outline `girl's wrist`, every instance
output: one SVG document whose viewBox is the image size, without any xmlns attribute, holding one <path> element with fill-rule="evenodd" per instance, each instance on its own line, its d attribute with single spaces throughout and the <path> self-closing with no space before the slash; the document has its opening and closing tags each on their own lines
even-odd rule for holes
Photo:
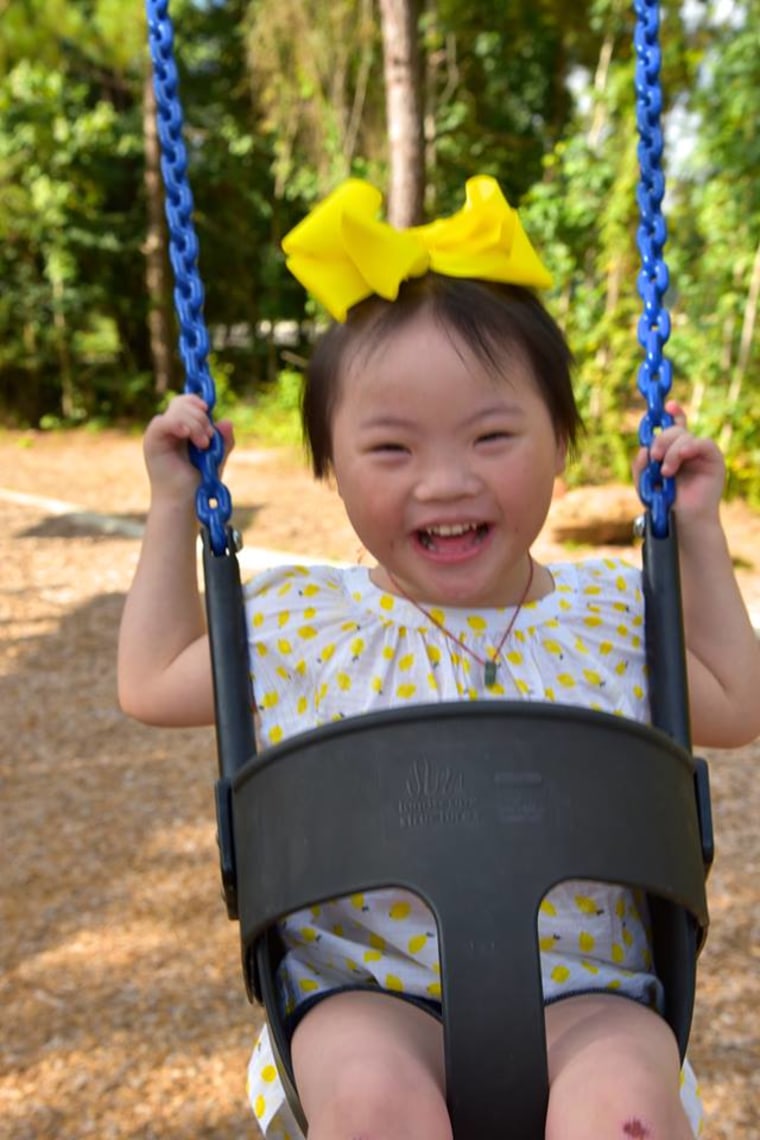
<svg viewBox="0 0 760 1140">
<path fill-rule="evenodd" d="M 727 540 L 718 511 L 695 515 L 687 513 L 682 515 L 676 509 L 676 518 L 679 546 L 681 550 L 692 549 L 698 552 L 718 548 L 727 548 Z"/>
<path fill-rule="evenodd" d="M 170 487 L 165 484 L 151 486 L 150 511 L 153 515 L 158 513 L 174 519 L 183 518 L 190 520 L 195 520 L 195 491 L 197 484 L 186 487 Z"/>
</svg>

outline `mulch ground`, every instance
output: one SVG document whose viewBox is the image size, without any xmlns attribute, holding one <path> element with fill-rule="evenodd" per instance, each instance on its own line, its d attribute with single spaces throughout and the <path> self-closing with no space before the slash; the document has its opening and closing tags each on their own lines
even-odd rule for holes
<svg viewBox="0 0 760 1140">
<path fill-rule="evenodd" d="M 240 972 L 236 927 L 227 921 L 219 892 L 213 813 L 214 744 L 212 731 L 160 731 L 135 725 L 120 714 L 115 697 L 115 649 L 120 612 L 139 550 L 135 527 L 144 517 L 148 491 L 136 437 L 78 434 L 74 436 L 2 435 L 0 441 L 0 753 L 3 868 L 0 922 L 0 1134 L 10 1140 L 97 1138 L 240 1138 L 258 1135 L 245 1103 L 245 1066 L 260 1014 L 246 1003 Z M 758 839 L 760 744 L 710 756 L 719 854 L 709 883 L 713 927 L 703 956 L 691 1052 L 710 1115 L 708 1140 L 747 1140 L 760 1134 L 760 843 Z M 233 455 L 227 474 L 247 543 L 338 558 L 355 559 L 358 545 L 331 490 L 316 486 L 291 456 L 251 451 Z M 760 518 L 732 505 L 726 522 L 743 590 L 754 606 L 760 599 Z M 31 503 L 22 496 L 70 501 L 83 509 L 74 513 L 58 502 Z M 557 551 L 548 533 L 538 555 Z M 113 517 L 111 530 L 88 511 Z"/>
</svg>

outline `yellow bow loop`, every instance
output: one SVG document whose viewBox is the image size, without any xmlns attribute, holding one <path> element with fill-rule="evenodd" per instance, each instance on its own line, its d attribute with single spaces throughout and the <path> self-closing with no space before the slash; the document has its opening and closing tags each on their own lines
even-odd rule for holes
<svg viewBox="0 0 760 1140">
<path fill-rule="evenodd" d="M 527 238 L 516 212 L 507 204 L 495 179 L 481 175 L 466 182 L 466 205 L 453 216 L 406 230 L 397 230 L 376 217 L 383 201 L 379 190 L 355 178 L 344 182 L 287 235 L 282 243 L 289 269 L 303 286 L 319 300 L 336 320 L 344 321 L 351 306 L 374 294 L 395 301 L 401 282 L 431 270 L 451 277 L 464 277 L 546 288 L 552 281 Z"/>
<path fill-rule="evenodd" d="M 420 276 L 428 270 L 430 261 L 427 251 L 410 231 L 398 231 L 376 217 L 382 203 L 382 194 L 369 184 L 356 179 L 349 179 L 338 187 L 286 236 L 282 243 L 289 269 L 307 290 L 320 301 L 336 320 L 344 321 L 349 308 L 369 295 L 376 294 L 395 301 L 401 281 L 411 276 Z"/>
<path fill-rule="evenodd" d="M 544 288 L 551 286 L 552 278 L 542 264 L 525 233 L 517 213 L 506 201 L 497 182 L 489 176 L 476 176 L 466 182 L 466 205 L 451 217 L 435 221 L 414 231 L 431 252 L 431 270 L 448 276 L 477 278 L 483 280 Z"/>
</svg>

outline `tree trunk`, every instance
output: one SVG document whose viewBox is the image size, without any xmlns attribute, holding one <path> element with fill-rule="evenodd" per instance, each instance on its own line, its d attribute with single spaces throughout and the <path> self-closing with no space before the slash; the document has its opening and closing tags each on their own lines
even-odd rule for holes
<svg viewBox="0 0 760 1140">
<path fill-rule="evenodd" d="M 423 220 L 425 179 L 424 158 L 425 152 L 421 57 L 418 32 L 420 0 L 380 0 L 386 94 L 387 125 L 390 156 L 390 183 L 388 199 L 388 218 L 392 225 L 403 227 L 418 224 Z"/>
<path fill-rule="evenodd" d="M 359 133 L 363 116 L 372 68 L 374 44 L 372 38 L 364 32 L 364 28 L 372 25 L 373 17 L 372 0 L 362 0 L 361 8 L 362 42 L 353 101 L 347 121 L 343 141 L 343 151 L 347 172 L 350 171 L 352 161 L 356 152 Z"/>
<path fill-rule="evenodd" d="M 457 38 L 451 31 L 442 36 L 438 23 L 437 0 L 425 0 L 424 16 L 433 40 L 442 42 L 442 46 L 436 51 L 427 51 L 423 62 L 425 75 L 424 118 L 425 172 L 429 183 L 433 180 L 437 164 L 437 112 L 439 107 L 446 107 L 455 95 L 461 83 L 457 52 Z M 425 204 L 429 212 L 435 213 L 434 188 L 428 184 L 425 194 Z"/>
<path fill-rule="evenodd" d="M 156 106 L 152 78 L 149 70 L 144 84 L 143 107 L 143 123 L 145 162 L 145 185 L 147 209 L 147 231 L 143 251 L 145 255 L 145 282 L 149 301 L 148 322 L 151 355 L 154 373 L 154 387 L 157 395 L 163 395 L 173 387 L 174 364 L 173 346 L 175 331 L 171 298 L 172 294 L 170 270 L 167 252 L 167 230 L 164 212 L 164 200 L 160 168 L 160 146 L 156 124 Z"/>
<path fill-rule="evenodd" d="M 604 99 L 606 93 L 614 48 L 614 37 L 608 34 L 605 38 L 602 45 L 594 79 L 594 105 L 592 121 L 587 134 L 587 145 L 592 150 L 596 150 L 600 142 L 602 134 L 607 122 L 607 109 Z"/>
<path fill-rule="evenodd" d="M 760 296 L 760 243 L 756 248 L 744 314 L 739 352 L 728 393 L 728 406 L 733 409 L 738 402 L 749 365 Z M 730 422 L 726 422 L 720 434 L 719 445 L 724 452 L 728 450 L 731 440 L 733 429 Z"/>
<path fill-rule="evenodd" d="M 53 272 L 50 275 L 52 285 L 53 305 L 53 321 L 56 332 L 56 338 L 61 390 L 61 412 L 64 420 L 72 420 L 77 410 L 68 328 L 65 312 L 65 286 L 61 276 Z"/>
</svg>

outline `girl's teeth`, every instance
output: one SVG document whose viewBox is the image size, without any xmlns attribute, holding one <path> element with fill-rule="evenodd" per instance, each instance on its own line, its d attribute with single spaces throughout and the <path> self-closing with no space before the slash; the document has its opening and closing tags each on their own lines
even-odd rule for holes
<svg viewBox="0 0 760 1140">
<path fill-rule="evenodd" d="M 443 537 L 448 537 L 461 535 L 476 528 L 474 524 L 443 525 L 427 528 L 427 533 Z"/>
<path fill-rule="evenodd" d="M 428 549 L 435 549 L 438 540 L 452 540 L 469 536 L 479 540 L 483 538 L 487 532 L 488 526 L 484 523 L 471 523 L 469 524 L 442 524 L 428 527 L 418 531 L 420 542 Z"/>
</svg>

